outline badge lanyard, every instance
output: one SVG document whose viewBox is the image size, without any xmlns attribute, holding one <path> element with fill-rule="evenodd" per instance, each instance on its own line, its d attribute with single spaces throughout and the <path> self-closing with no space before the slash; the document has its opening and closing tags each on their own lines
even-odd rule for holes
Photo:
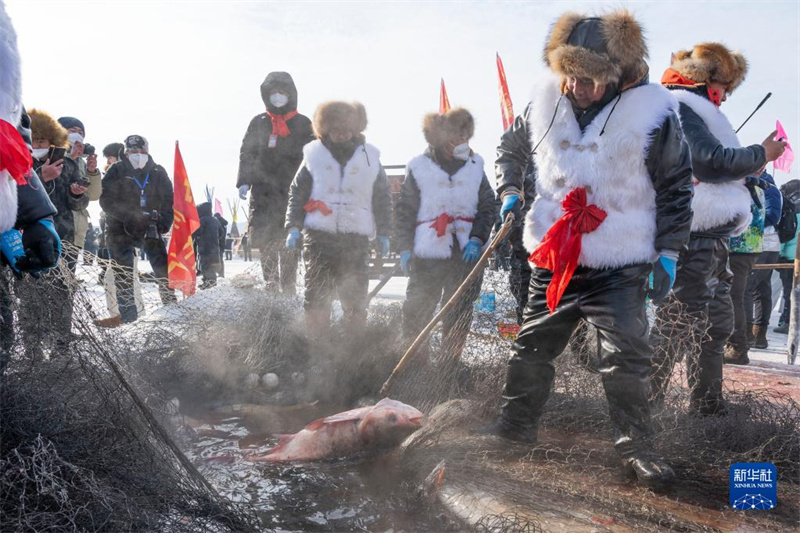
<svg viewBox="0 0 800 533">
<path fill-rule="evenodd" d="M 146 208 L 146 203 L 147 197 L 145 193 L 145 189 L 148 183 L 149 179 L 149 172 L 145 178 L 144 183 L 140 183 L 136 177 L 132 176 L 133 180 L 135 181 L 141 192 L 140 199 L 140 206 L 142 209 Z"/>
</svg>

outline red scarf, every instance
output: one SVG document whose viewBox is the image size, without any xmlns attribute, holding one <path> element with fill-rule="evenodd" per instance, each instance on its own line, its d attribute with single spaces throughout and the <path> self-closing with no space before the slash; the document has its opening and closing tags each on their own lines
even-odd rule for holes
<svg viewBox="0 0 800 533">
<path fill-rule="evenodd" d="M 289 136 L 291 132 L 288 127 L 287 122 L 299 113 L 295 110 L 284 115 L 275 115 L 268 111 L 267 113 L 271 120 L 272 124 L 272 135 L 276 135 L 279 137 L 285 137 Z"/>
<path fill-rule="evenodd" d="M 585 188 L 576 188 L 569 193 L 561 204 L 564 214 L 548 231 L 539 245 L 530 256 L 529 260 L 541 268 L 548 269 L 554 273 L 546 292 L 547 302 L 550 313 L 554 312 L 576 269 L 581 251 L 582 235 L 596 230 L 606 217 L 607 213 L 595 205 L 588 205 Z"/>
<path fill-rule="evenodd" d="M 0 170 L 6 170 L 19 186 L 28 183 L 26 178 L 32 167 L 32 157 L 27 145 L 15 127 L 5 120 L 0 119 Z"/>
<path fill-rule="evenodd" d="M 716 90 L 711 88 L 705 83 L 700 83 L 684 76 L 678 72 L 671 68 L 667 68 L 662 77 L 661 84 L 667 86 L 676 86 L 692 88 L 706 86 L 706 89 L 709 99 L 715 106 L 720 107 L 721 103 L 721 94 Z"/>
</svg>

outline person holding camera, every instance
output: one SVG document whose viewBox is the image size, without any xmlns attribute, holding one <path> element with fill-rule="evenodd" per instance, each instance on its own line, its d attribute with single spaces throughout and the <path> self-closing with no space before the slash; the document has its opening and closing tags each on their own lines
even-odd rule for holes
<svg viewBox="0 0 800 533">
<path fill-rule="evenodd" d="M 74 214 L 87 206 L 89 201 L 85 182 L 75 161 L 65 156 L 69 145 L 67 132 L 50 114 L 33 108 L 29 113 L 31 122 L 33 169 L 40 176 L 42 184 L 57 212 L 53 217 L 53 226 L 46 229 L 56 232 L 61 241 L 60 256 L 70 273 L 74 275 L 78 257 L 74 246 L 75 236 Z M 40 339 L 53 335 L 57 350 L 65 348 L 71 339 L 71 325 L 73 310 L 74 283 L 64 271 L 48 274 L 48 282 L 43 292 L 47 302 L 43 306 L 40 298 L 31 296 L 23 310 L 25 327 L 32 328 L 44 325 L 48 327 L 46 335 L 40 331 L 32 334 L 30 338 Z"/>
<path fill-rule="evenodd" d="M 138 318 L 133 289 L 133 275 L 135 248 L 140 246 L 146 252 L 158 282 L 161 300 L 164 305 L 178 301 L 173 291 L 168 287 L 167 276 L 167 247 L 162 235 L 168 232 L 173 222 L 173 187 L 166 170 L 154 162 L 148 153 L 149 147 L 147 140 L 139 135 L 131 135 L 125 139 L 125 157 L 111 166 L 102 181 L 101 207 L 106 214 L 106 244 L 114 261 L 117 298 L 122 323 L 130 323 Z"/>
<path fill-rule="evenodd" d="M 93 146 L 84 142 L 85 130 L 84 123 L 75 117 L 60 117 L 57 122 L 67 130 L 69 146 L 66 156 L 76 163 L 84 180 L 83 181 L 87 189 L 86 193 L 90 202 L 99 200 L 102 191 L 101 186 L 102 176 L 98 168 L 97 156 Z M 75 225 L 75 235 L 74 242 L 77 248 L 83 248 L 89 225 L 89 213 L 87 207 L 75 212 L 73 216 Z"/>
</svg>

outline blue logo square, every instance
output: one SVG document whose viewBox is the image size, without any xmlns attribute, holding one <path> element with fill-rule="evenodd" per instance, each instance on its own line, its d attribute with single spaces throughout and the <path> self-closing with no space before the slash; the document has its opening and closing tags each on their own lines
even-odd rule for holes
<svg viewBox="0 0 800 533">
<path fill-rule="evenodd" d="M 736 510 L 771 510 L 777 505 L 777 469 L 773 463 L 735 463 L 730 468 L 729 474 L 730 486 L 730 505 Z"/>
</svg>

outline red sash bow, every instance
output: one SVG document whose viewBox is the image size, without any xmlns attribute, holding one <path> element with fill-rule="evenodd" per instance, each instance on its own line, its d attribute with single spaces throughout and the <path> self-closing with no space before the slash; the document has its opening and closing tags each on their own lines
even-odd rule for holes
<svg viewBox="0 0 800 533">
<path fill-rule="evenodd" d="M 0 119 L 0 170 L 6 170 L 16 182 L 19 186 L 27 183 L 26 177 L 32 167 L 32 157 L 27 145 L 15 127 L 7 121 Z"/>
<path fill-rule="evenodd" d="M 320 211 L 323 216 L 328 216 L 332 214 L 332 210 L 321 200 L 310 200 L 304 205 L 304 209 L 308 214 L 316 210 Z"/>
<path fill-rule="evenodd" d="M 553 277 L 546 291 L 547 303 L 550 313 L 554 312 L 577 267 L 581 251 L 582 235 L 596 230 L 608 214 L 596 205 L 588 205 L 585 188 L 576 188 L 569 193 L 561 204 L 564 214 L 548 231 L 539 245 L 530 256 L 529 260 L 541 268 L 547 269 L 553 272 Z"/>
<path fill-rule="evenodd" d="M 437 237 L 441 238 L 446 234 L 448 225 L 453 223 L 456 220 L 468 222 L 474 222 L 474 218 L 465 217 L 457 216 L 459 217 L 454 217 L 445 213 L 443 213 L 435 219 L 429 227 L 436 230 L 437 234 Z M 416 223 L 418 226 L 428 222 L 426 221 Z"/>
<path fill-rule="evenodd" d="M 284 115 L 276 115 L 267 111 L 268 116 L 270 117 L 272 124 L 272 135 L 276 135 L 279 137 L 286 137 L 291 133 L 286 122 L 298 114 L 299 113 L 295 110 Z"/>
</svg>

